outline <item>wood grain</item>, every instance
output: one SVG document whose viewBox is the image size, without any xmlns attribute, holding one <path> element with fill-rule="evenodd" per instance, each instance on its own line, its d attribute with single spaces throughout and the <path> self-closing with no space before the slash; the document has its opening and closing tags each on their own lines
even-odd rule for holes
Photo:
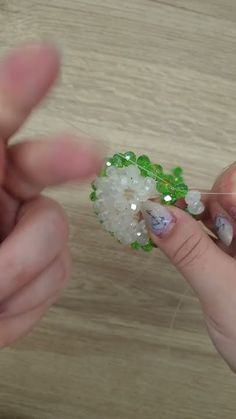
<svg viewBox="0 0 236 419">
<path fill-rule="evenodd" d="M 159 251 L 149 255 L 128 251 L 115 243 L 100 227 L 93 214 L 88 198 L 89 187 L 68 187 L 46 191 L 61 202 L 69 214 L 71 226 L 71 246 L 74 264 L 73 280 L 62 298 L 31 336 L 13 348 L 2 352 L 0 359 L 0 419 L 7 419 L 163 419 L 234 419 L 236 410 L 235 392 L 236 388 L 235 378 L 216 354 L 207 336 L 198 302 L 180 276 Z M 234 0 L 81 0 L 1 0 L 0 5 L 0 54 L 19 43 L 44 38 L 57 43 L 63 54 L 63 68 L 61 80 L 51 97 L 30 119 L 20 136 L 40 136 L 62 130 L 89 134 L 105 144 L 108 153 L 132 149 L 138 153 L 145 152 L 168 168 L 178 163 L 185 168 L 187 181 L 192 187 L 209 188 L 218 173 L 235 159 L 236 104 L 236 4 Z"/>
</svg>

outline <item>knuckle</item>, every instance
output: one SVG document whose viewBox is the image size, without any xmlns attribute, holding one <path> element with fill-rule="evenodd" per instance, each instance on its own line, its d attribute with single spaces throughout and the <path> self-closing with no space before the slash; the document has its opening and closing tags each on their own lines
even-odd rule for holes
<svg viewBox="0 0 236 419">
<path fill-rule="evenodd" d="M 193 265 L 198 262 L 207 250 L 208 242 L 205 238 L 201 233 L 196 233 L 192 232 L 178 247 L 175 251 L 172 259 L 174 263 L 177 268 L 182 269 Z"/>
</svg>

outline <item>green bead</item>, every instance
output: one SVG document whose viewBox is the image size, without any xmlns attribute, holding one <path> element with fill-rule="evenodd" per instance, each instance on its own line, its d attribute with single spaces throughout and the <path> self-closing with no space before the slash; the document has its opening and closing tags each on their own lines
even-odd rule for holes
<svg viewBox="0 0 236 419">
<path fill-rule="evenodd" d="M 94 182 L 91 184 L 93 191 L 96 191 L 97 188 L 96 187 L 94 183 Z"/>
<path fill-rule="evenodd" d="M 185 197 L 188 192 L 188 186 L 185 184 L 184 183 L 176 185 L 176 196 L 178 199 L 183 198 Z"/>
<path fill-rule="evenodd" d="M 124 155 L 119 154 L 115 154 L 111 160 L 111 164 L 116 167 L 121 168 L 125 165 L 125 160 L 123 156 Z"/>
<path fill-rule="evenodd" d="M 141 247 L 141 245 L 137 242 L 135 242 L 131 244 L 131 248 L 133 248 L 135 250 L 139 250 Z"/>
<path fill-rule="evenodd" d="M 164 178 L 169 185 L 174 185 L 175 183 L 175 179 L 173 175 L 165 175 L 165 176 Z"/>
<path fill-rule="evenodd" d="M 160 181 L 158 181 L 156 187 L 158 192 L 162 194 L 168 195 L 169 193 L 169 186 L 166 182 Z"/>
<path fill-rule="evenodd" d="M 154 176 L 155 174 L 155 179 L 160 179 L 160 178 L 163 173 L 163 167 L 161 165 L 155 164 L 153 166 Z"/>
<path fill-rule="evenodd" d="M 127 163 L 132 164 L 134 164 L 136 161 L 136 157 L 135 153 L 134 153 L 130 151 L 129 151 L 125 153 L 124 156 L 124 157 L 127 162 Z"/>
<path fill-rule="evenodd" d="M 178 177 L 175 177 L 175 184 L 177 185 L 185 182 L 184 181 L 184 180 L 182 176 Z"/>
<path fill-rule="evenodd" d="M 174 205 L 176 203 L 177 199 L 178 198 L 174 195 L 170 194 L 166 195 L 165 194 L 162 198 L 162 200 L 163 204 L 168 205 Z M 168 201 L 167 199 L 168 197 Z"/>
<path fill-rule="evenodd" d="M 175 177 L 178 178 L 182 175 L 183 171 L 181 167 L 177 167 L 173 169 L 172 168 L 172 172 Z"/>
<path fill-rule="evenodd" d="M 137 164 L 140 170 L 141 175 L 146 177 L 151 176 L 152 178 L 153 173 L 152 166 L 151 162 L 148 156 L 144 155 L 141 155 L 137 160 Z"/>
<path fill-rule="evenodd" d="M 139 165 L 140 166 L 145 168 L 146 167 L 151 165 L 151 162 L 148 156 L 144 155 L 142 155 L 138 157 L 137 162 Z"/>
<path fill-rule="evenodd" d="M 153 250 L 154 246 L 154 244 L 150 241 L 149 243 L 143 246 L 142 245 L 142 249 L 146 252 L 149 252 Z"/>
<path fill-rule="evenodd" d="M 96 201 L 97 197 L 96 198 L 96 194 L 94 190 L 90 195 L 90 199 L 92 202 Z"/>
</svg>

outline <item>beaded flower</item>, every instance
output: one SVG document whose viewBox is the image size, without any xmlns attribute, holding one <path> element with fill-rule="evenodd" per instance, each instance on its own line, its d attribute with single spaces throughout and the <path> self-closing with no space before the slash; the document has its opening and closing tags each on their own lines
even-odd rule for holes
<svg viewBox="0 0 236 419">
<path fill-rule="evenodd" d="M 109 232 L 121 243 L 125 245 L 129 245 L 134 249 L 142 249 L 145 251 L 150 251 L 155 247 L 149 237 L 141 211 L 142 203 L 148 200 L 159 200 L 162 204 L 171 205 L 175 205 L 178 200 L 185 199 L 187 206 L 186 210 L 192 214 L 197 215 L 204 211 L 204 206 L 201 201 L 201 194 L 197 191 L 188 192 L 188 187 L 184 182 L 182 175 L 182 169 L 179 167 L 173 168 L 170 174 L 164 173 L 163 166 L 152 163 L 148 156 L 142 154 L 138 159 L 133 152 L 127 152 L 123 154 L 116 154 L 112 157 L 107 159 L 102 171 L 92 185 L 93 190 L 90 197 L 94 204 L 95 213 L 105 229 Z"/>
</svg>

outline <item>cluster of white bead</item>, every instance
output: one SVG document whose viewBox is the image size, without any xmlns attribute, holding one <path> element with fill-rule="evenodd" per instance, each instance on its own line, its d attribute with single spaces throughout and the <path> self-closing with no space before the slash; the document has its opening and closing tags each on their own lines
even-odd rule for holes
<svg viewBox="0 0 236 419">
<path fill-rule="evenodd" d="M 117 168 L 113 166 L 108 167 L 106 171 L 107 176 L 97 178 L 95 182 L 96 192 L 97 199 L 94 204 L 94 208 L 105 229 L 113 234 L 122 244 L 130 244 L 137 241 L 140 245 L 144 245 L 150 242 L 144 220 L 140 220 L 140 214 L 142 202 L 144 202 L 159 195 L 156 189 L 156 183 L 154 179 L 141 176 L 140 171 L 135 165 L 130 165 L 129 167 Z"/>
<path fill-rule="evenodd" d="M 204 212 L 205 208 L 205 207 L 201 200 L 201 193 L 198 191 L 189 191 L 186 196 L 185 199 L 185 201 L 187 205 L 187 209 L 191 214 L 195 215 L 199 215 Z"/>
</svg>

